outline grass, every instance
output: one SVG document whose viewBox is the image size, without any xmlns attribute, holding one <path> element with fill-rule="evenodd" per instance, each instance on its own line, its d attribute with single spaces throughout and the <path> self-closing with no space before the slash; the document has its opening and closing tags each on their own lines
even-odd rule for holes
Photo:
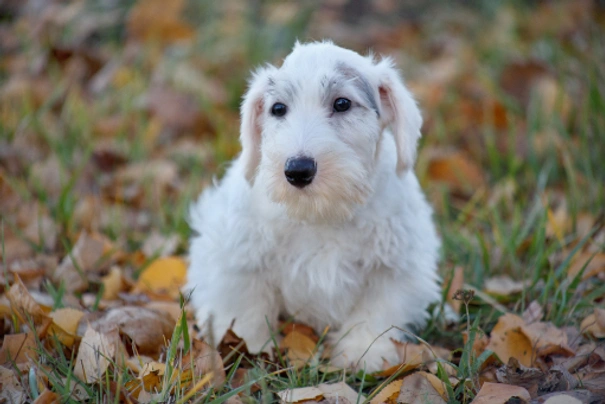
<svg viewBox="0 0 605 404">
<path fill-rule="evenodd" d="M 451 328 L 436 314 L 419 336 L 432 344 L 444 343 L 457 350 L 451 363 L 461 379 L 475 380 L 485 356 L 475 357 L 471 348 L 477 335 L 492 328 L 504 309 L 520 314 L 535 299 L 545 308 L 545 320 L 560 326 L 576 326 L 595 305 L 602 305 L 605 287 L 602 282 L 580 283 L 580 279 L 569 280 L 566 272 L 575 254 L 583 248 L 602 225 L 605 202 L 605 77 L 601 61 L 605 59 L 603 27 L 591 20 L 577 33 L 585 45 L 577 46 L 554 28 L 525 36 L 537 14 L 536 8 L 521 6 L 514 9 L 470 10 L 469 30 L 460 30 L 460 40 L 473 54 L 467 68 L 461 68 L 461 78 L 472 77 L 481 94 L 475 113 L 464 115 L 459 106 L 470 101 L 464 83 L 449 82 L 437 104 L 425 103 L 426 122 L 421 149 L 452 147 L 465 149 L 487 179 L 486 185 L 462 196 L 429 178 L 425 154 L 420 155 L 418 175 L 436 209 L 435 216 L 443 242 L 442 273 L 447 280 L 455 267 L 463 267 L 465 283 L 480 290 L 486 279 L 500 273 L 530 282 L 520 296 L 498 298 L 495 305 L 479 296 L 465 302 L 459 325 Z M 191 3 L 190 19 L 204 15 L 192 44 L 162 48 L 152 43 L 140 49 L 133 61 L 123 62 L 111 85 L 91 99 L 84 95 L 84 85 L 73 82 L 58 61 L 49 62 L 47 76 L 53 88 L 41 101 L 31 91 L 21 95 L 17 102 L 4 100 L 0 112 L 0 140 L 4 146 L 24 138 L 43 153 L 12 175 L 2 163 L 3 179 L 25 203 L 37 202 L 41 219 L 47 213 L 59 228 L 59 244 L 49 252 L 42 233 L 33 247 L 36 252 L 66 255 L 85 222 L 79 214 L 83 192 L 104 198 L 103 212 L 96 212 L 100 230 L 114 240 L 121 240 L 129 251 L 138 251 L 151 229 L 182 237 L 177 253 L 185 253 L 189 230 L 186 220 L 188 206 L 215 175 L 223 172 L 227 161 L 237 153 L 237 109 L 249 70 L 263 61 L 278 61 L 297 36 L 304 39 L 313 8 L 304 8 L 286 23 L 262 24 L 267 10 L 254 8 L 241 15 L 242 29 L 224 38 L 217 33 L 225 12 L 210 1 Z M 385 380 L 366 374 L 321 373 L 322 361 L 297 370 L 238 357 L 228 371 L 225 385 L 207 391 L 204 379 L 198 395 L 188 396 L 171 377 L 190 345 L 186 322 L 179 323 L 166 349 L 167 372 L 159 400 L 222 403 L 239 392 L 243 402 L 272 402 L 275 391 L 344 380 L 352 387 L 372 397 L 385 385 Z M 194 98 L 214 129 L 210 138 L 189 131 L 173 137 L 157 118 L 139 106 L 156 73 L 171 86 L 186 91 L 187 84 L 177 82 L 183 66 L 199 70 L 226 89 L 223 103 L 199 92 Z M 102 129 L 113 118 L 120 128 L 108 130 L 111 144 L 129 164 L 164 159 L 175 163 L 179 175 L 177 187 L 156 194 L 154 181 L 141 181 L 138 192 L 145 197 L 132 201 L 117 198 L 128 189 L 117 187 L 114 201 L 106 202 L 109 194 L 103 191 L 104 173 L 92 171 L 90 163 L 104 138 Z M 119 400 L 119 393 L 134 377 L 124 364 L 115 363 L 102 382 L 92 387 L 73 376 L 74 353 L 56 342 L 50 346 L 37 340 L 40 360 L 54 389 L 65 402 L 77 402 L 71 386 L 76 385 L 93 401 Z M 536 90 L 525 101 L 515 98 L 501 89 L 499 79 L 508 65 L 519 59 L 537 59 L 547 66 L 552 85 L 561 92 L 554 96 Z M 432 38 L 445 35 L 455 22 L 440 28 L 422 19 L 408 51 L 409 80 L 421 85 L 431 85 L 418 74 L 419 66 L 430 64 L 432 56 L 421 50 Z M 482 15 L 513 15 L 509 47 L 494 46 L 490 21 L 480 21 Z M 441 363 L 438 375 L 446 384 L 450 402 L 470 402 L 477 390 L 475 385 L 451 386 Z M 56 157 L 59 167 L 57 189 L 35 177 L 37 165 L 48 156 Z M 3 232 L 22 232 L 10 211 L 1 212 L 4 271 L 7 267 Z M 168 153 L 172 141 L 192 139 L 200 148 L 194 153 Z M 114 30 L 101 45 L 115 54 L 118 61 L 126 57 Z M 55 308 L 63 306 L 64 285 L 47 283 L 46 291 L 52 296 Z M 243 363 L 251 369 L 247 382 L 237 388 L 234 383 L 236 367 Z M 571 224 L 563 231 L 557 233 L 554 215 L 561 205 Z M 595 217 L 592 233 L 580 235 L 579 225 L 582 214 Z M 491 114 L 491 103 L 497 103 L 505 112 L 507 123 L 503 128 Z M 29 385 L 30 399 L 40 393 L 34 380 Z M 9 80 L 11 72 L 3 66 L 0 77 Z M 464 345 L 460 332 L 467 330 L 469 340 Z M 22 39 L 24 49 L 33 49 L 34 44 Z M 484 40 L 470 34 L 487 31 Z M 133 277 L 142 268 L 132 267 Z"/>
</svg>

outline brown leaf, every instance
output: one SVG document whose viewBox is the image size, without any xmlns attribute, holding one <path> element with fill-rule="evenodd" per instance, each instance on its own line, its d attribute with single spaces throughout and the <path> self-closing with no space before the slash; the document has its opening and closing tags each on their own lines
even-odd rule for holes
<svg viewBox="0 0 605 404">
<path fill-rule="evenodd" d="M 541 320 L 544 315 L 543 307 L 534 299 L 527 307 L 524 311 L 522 315 L 522 319 L 528 324 Z"/>
<path fill-rule="evenodd" d="M 491 332 L 490 341 L 487 348 L 495 353 L 503 363 L 507 363 L 511 357 L 515 358 L 522 364 L 527 367 L 531 366 L 533 351 L 530 339 L 521 331 L 521 327 L 526 325 L 521 317 L 511 314 L 505 314 L 499 318 L 497 323 Z"/>
<path fill-rule="evenodd" d="M 9 368 L 4 366 L 0 366 L 0 402 L 15 403 L 23 403 L 27 402 L 28 396 L 19 381 L 18 375 Z"/>
<path fill-rule="evenodd" d="M 128 33 L 131 38 L 141 41 L 155 41 L 160 43 L 167 44 L 177 41 L 189 40 L 193 38 L 195 34 L 194 29 L 185 22 L 181 17 L 183 13 L 185 5 L 184 0 L 175 0 L 168 2 L 160 0 L 146 0 L 136 2 L 135 6 L 131 9 L 128 17 L 127 24 Z"/>
<path fill-rule="evenodd" d="M 395 380 L 383 388 L 370 402 L 370 404 L 380 404 L 384 403 L 389 404 L 395 404 L 400 393 L 403 380 Z"/>
<path fill-rule="evenodd" d="M 308 363 L 312 359 L 316 352 L 316 342 L 305 334 L 297 331 L 293 331 L 285 336 L 280 343 L 280 349 L 287 349 L 286 356 L 292 366 L 301 367 Z"/>
<path fill-rule="evenodd" d="M 485 176 L 481 168 L 466 155 L 459 151 L 452 151 L 434 150 L 429 154 L 428 171 L 428 178 L 432 181 L 446 184 L 454 192 L 466 195 L 470 195 L 486 184 Z"/>
<path fill-rule="evenodd" d="M 74 367 L 74 375 L 87 383 L 93 383 L 105 377 L 105 372 L 113 359 L 116 352 L 116 347 L 107 336 L 102 333 L 96 331 L 91 327 L 89 327 L 83 337 L 79 348 Z"/>
<path fill-rule="evenodd" d="M 583 268 L 582 281 L 600 274 L 605 273 L 605 253 L 580 252 L 575 255 L 571 264 L 568 270 L 568 278 L 572 279 L 576 277 Z"/>
<path fill-rule="evenodd" d="M 59 403 L 61 402 L 60 397 L 58 394 L 53 392 L 49 390 L 46 390 L 40 394 L 34 401 L 33 404 L 54 404 Z"/>
<path fill-rule="evenodd" d="M 3 344 L 0 350 L 0 365 L 9 366 L 14 362 L 16 364 L 21 364 L 26 363 L 30 360 L 35 361 L 38 357 L 36 342 L 33 332 L 17 334 L 10 334 L 4 336 Z"/>
<path fill-rule="evenodd" d="M 299 323 L 287 323 L 282 329 L 282 334 L 287 335 L 293 332 L 298 332 L 307 336 L 317 343 L 319 341 L 319 337 L 316 334 L 313 328 L 307 325 Z"/>
<path fill-rule="evenodd" d="M 180 236 L 174 233 L 167 236 L 163 235 L 158 232 L 153 232 L 145 241 L 141 249 L 147 258 L 155 257 L 166 257 L 174 254 L 180 242 Z"/>
<path fill-rule="evenodd" d="M 156 354 L 161 351 L 164 345 L 165 341 L 169 340 L 175 326 L 175 322 L 169 314 L 148 309 L 143 307 L 127 306 L 112 309 L 103 317 L 91 324 L 94 329 L 103 333 L 108 333 L 113 329 L 117 328 L 121 334 L 127 335 L 137 347 L 140 354 Z"/>
<path fill-rule="evenodd" d="M 22 323 L 27 323 L 30 318 L 33 321 L 34 325 L 39 326 L 48 320 L 47 314 L 51 310 L 43 307 L 36 302 L 18 276 L 16 276 L 15 282 L 11 287 L 7 294 L 12 309 Z"/>
<path fill-rule="evenodd" d="M 568 356 L 572 356 L 574 352 L 568 345 L 567 335 L 563 330 L 559 329 L 550 323 L 540 322 L 535 322 L 528 325 L 522 325 L 520 328 L 523 333 L 528 337 L 535 351 L 535 354 L 540 357 L 552 354 L 556 354 Z"/>
<path fill-rule="evenodd" d="M 118 266 L 112 266 L 109 273 L 101 278 L 101 281 L 103 285 L 103 293 L 102 298 L 106 300 L 112 300 L 117 299 L 120 292 L 122 292 L 125 285 L 126 284 L 123 279 L 122 272 Z"/>
<path fill-rule="evenodd" d="M 132 293 L 151 292 L 158 294 L 164 294 L 173 299 L 178 299 L 181 288 L 184 284 L 187 270 L 187 264 L 182 258 L 176 257 L 167 257 L 163 258 L 159 258 L 154 261 L 141 273 Z"/>
<path fill-rule="evenodd" d="M 193 339 L 190 352 L 183 358 L 183 370 L 190 369 L 193 360 L 194 374 L 198 379 L 212 371 L 212 383 L 216 386 L 222 385 L 225 381 L 226 375 L 221 357 L 218 351 L 204 342 L 196 339 Z"/>
<path fill-rule="evenodd" d="M 581 323 L 580 327 L 583 332 L 588 333 L 592 335 L 597 338 L 605 338 L 605 309 L 595 307 L 593 313 L 586 317 Z"/>
<path fill-rule="evenodd" d="M 518 398 L 528 403 L 531 398 L 527 390 L 522 387 L 505 384 L 485 382 L 476 397 L 472 402 L 472 404 L 509 404 L 511 398 Z"/>
<path fill-rule="evenodd" d="M 340 400 L 347 400 L 353 404 L 357 403 L 359 398 L 359 402 L 363 402 L 364 398 L 362 395 L 360 398 L 358 392 L 354 390 L 348 385 L 344 382 L 340 381 L 342 382 L 328 384 L 324 383 L 317 385 L 318 389 L 322 391 L 324 398 L 328 399 L 333 398 Z"/>
<path fill-rule="evenodd" d="M 82 232 L 72 250 L 62 261 L 53 274 L 52 279 L 58 283 L 63 281 L 67 291 L 72 292 L 84 291 L 88 286 L 88 279 L 86 272 L 92 271 L 98 268 L 101 258 L 108 255 L 113 250 L 113 244 L 104 236 L 98 233 L 94 233 Z"/>
<path fill-rule="evenodd" d="M 416 372 L 404 378 L 397 401 L 399 403 L 418 404 L 422 404 L 428 401 L 433 404 L 447 403 L 442 396 L 434 387 L 427 377 L 428 375 L 436 377 L 424 372 Z"/>
</svg>

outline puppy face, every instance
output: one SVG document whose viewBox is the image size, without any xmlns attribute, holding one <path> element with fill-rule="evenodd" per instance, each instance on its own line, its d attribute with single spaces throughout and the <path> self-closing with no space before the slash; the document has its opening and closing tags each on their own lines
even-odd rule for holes
<svg viewBox="0 0 605 404">
<path fill-rule="evenodd" d="M 357 206 L 363 205 L 373 190 L 373 177 L 378 156 L 379 144 L 384 128 L 390 125 L 396 138 L 398 161 L 397 171 L 403 172 L 412 166 L 421 122 L 418 109 L 388 60 L 376 64 L 370 59 L 328 43 L 316 43 L 307 45 L 297 45 L 280 69 L 270 66 L 257 72 L 242 106 L 242 154 L 248 179 L 256 185 L 264 187 L 271 200 L 284 206 L 292 218 L 311 222 L 324 221 L 340 221 L 349 219 Z"/>
</svg>

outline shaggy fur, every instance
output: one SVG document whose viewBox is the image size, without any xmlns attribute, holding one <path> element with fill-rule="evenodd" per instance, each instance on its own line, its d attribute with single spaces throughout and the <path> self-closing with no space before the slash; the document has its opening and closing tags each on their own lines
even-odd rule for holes
<svg viewBox="0 0 605 404">
<path fill-rule="evenodd" d="M 402 333 L 394 328 L 422 324 L 427 318 L 427 306 L 441 297 L 436 270 L 439 242 L 431 217 L 432 212 L 412 171 L 422 120 L 417 106 L 390 59 L 375 60 L 325 42 L 296 45 L 281 67 L 267 66 L 255 72 L 242 105 L 241 141 L 243 150 L 219 185 L 205 191 L 191 210 L 191 225 L 196 234 L 191 241 L 187 290 L 192 291 L 191 302 L 204 332 L 216 343 L 234 321 L 234 331 L 245 339 L 251 352 L 266 349 L 279 315 L 288 315 L 312 326 L 319 332 L 329 325 L 329 340 L 333 345 L 333 362 L 346 367 L 359 362 L 371 371 L 379 369 L 384 359 L 397 363 L 396 349 L 390 339 L 402 339 Z M 286 159 L 299 156 L 313 157 L 317 164 L 317 172 L 311 184 L 303 188 L 292 186 L 283 174 Z M 335 112 L 334 100 L 343 97 L 352 101 L 349 111 Z M 271 108 L 278 101 L 289 108 L 283 117 L 271 115 Z"/>
</svg>

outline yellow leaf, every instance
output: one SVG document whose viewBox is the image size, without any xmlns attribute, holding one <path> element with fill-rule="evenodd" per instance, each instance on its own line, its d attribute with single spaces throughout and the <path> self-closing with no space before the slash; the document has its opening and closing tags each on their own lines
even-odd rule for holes
<svg viewBox="0 0 605 404">
<path fill-rule="evenodd" d="M 397 399 L 399 395 L 403 380 L 395 380 L 382 389 L 379 394 L 376 395 L 370 402 L 370 404 L 380 404 L 384 403 L 389 404 L 395 404 Z"/>
<path fill-rule="evenodd" d="M 184 285 L 187 267 L 187 265 L 183 259 L 178 257 L 167 257 L 160 258 L 152 262 L 141 274 L 134 288 L 133 292 L 151 292 L 159 294 L 166 294 L 175 300 L 179 297 L 180 288 Z"/>
<path fill-rule="evenodd" d="M 511 314 L 506 314 L 501 316 L 492 331 L 490 341 L 486 348 L 494 352 L 502 362 L 507 363 L 510 357 L 514 357 L 523 365 L 530 368 L 532 364 L 533 349 L 530 339 L 521 331 L 521 327 L 526 325 L 521 317 Z"/>
<path fill-rule="evenodd" d="M 76 335 L 79 322 L 84 315 L 84 312 L 71 308 L 63 308 L 52 312 L 49 315 L 53 320 L 50 331 L 53 334 L 58 338 L 61 343 L 70 348 L 72 347 L 77 337 Z"/>
<path fill-rule="evenodd" d="M 121 270 L 117 267 L 113 266 L 108 274 L 101 279 L 104 286 L 103 294 L 102 298 L 108 300 L 112 300 L 117 299 L 119 291 L 122 291 L 123 283 Z"/>
<path fill-rule="evenodd" d="M 297 331 L 293 331 L 284 337 L 280 345 L 280 348 L 287 349 L 286 357 L 294 367 L 301 367 L 308 363 L 313 356 L 317 344 L 309 336 Z"/>
</svg>

